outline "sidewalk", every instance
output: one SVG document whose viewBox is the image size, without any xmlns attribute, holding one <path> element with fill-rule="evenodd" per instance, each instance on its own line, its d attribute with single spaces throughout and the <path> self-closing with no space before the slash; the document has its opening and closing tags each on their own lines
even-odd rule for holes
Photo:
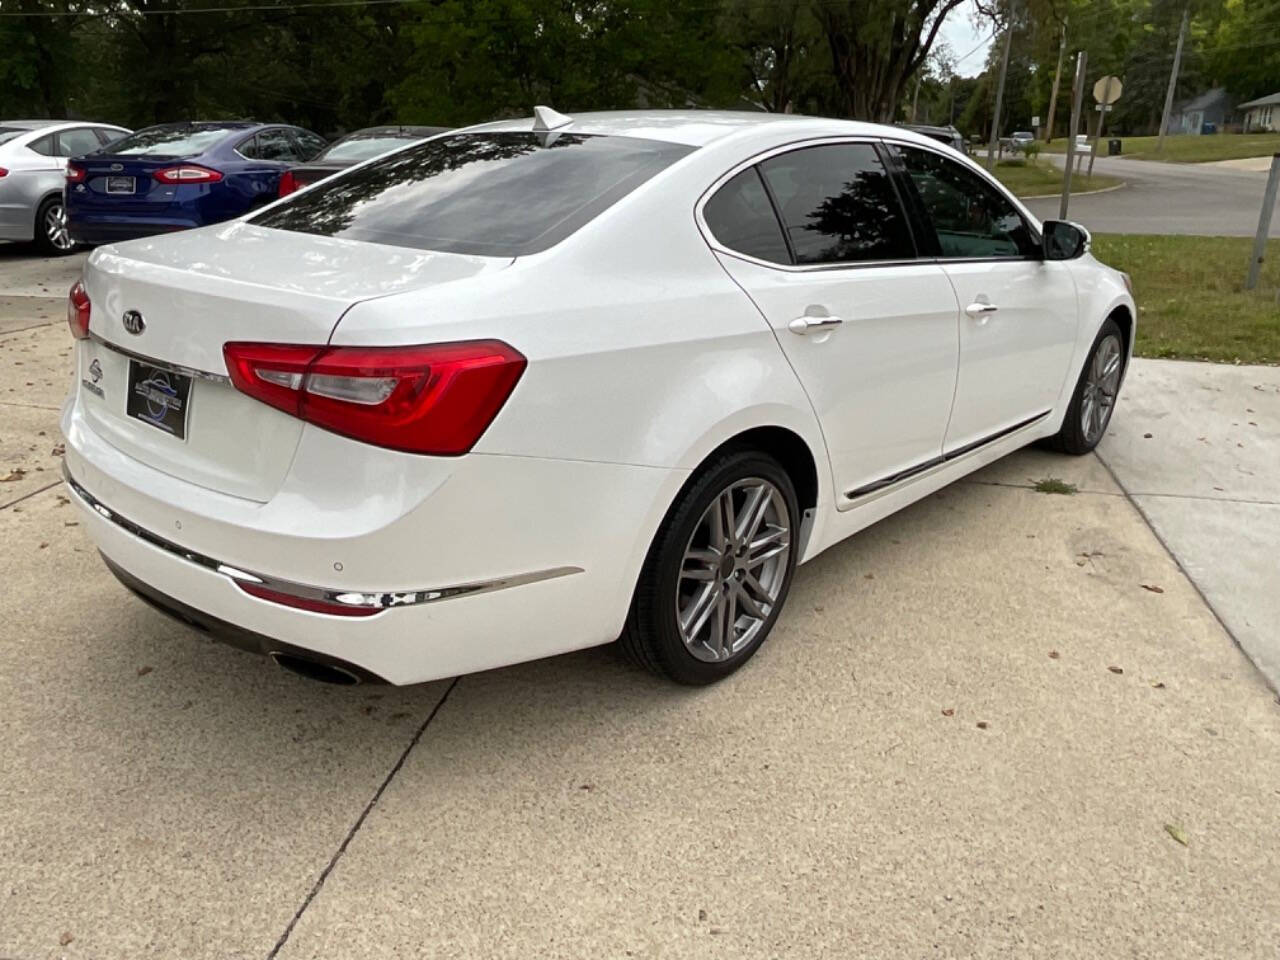
<svg viewBox="0 0 1280 960">
<path fill-rule="evenodd" d="M 1137 359 L 1126 381 L 1113 424 L 1097 453 L 1237 641 L 1275 688 L 1280 689 L 1280 368 Z"/>
</svg>

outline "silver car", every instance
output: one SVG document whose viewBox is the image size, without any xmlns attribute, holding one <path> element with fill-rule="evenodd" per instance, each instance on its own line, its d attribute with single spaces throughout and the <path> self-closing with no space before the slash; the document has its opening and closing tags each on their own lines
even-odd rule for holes
<svg viewBox="0 0 1280 960">
<path fill-rule="evenodd" d="M 48 256 L 69 253 L 75 246 L 66 229 L 63 200 L 66 160 L 71 157 L 99 151 L 103 146 L 131 132 L 125 128 L 109 124 L 42 120 L 0 120 L 0 240 L 34 242 L 37 248 Z"/>
</svg>

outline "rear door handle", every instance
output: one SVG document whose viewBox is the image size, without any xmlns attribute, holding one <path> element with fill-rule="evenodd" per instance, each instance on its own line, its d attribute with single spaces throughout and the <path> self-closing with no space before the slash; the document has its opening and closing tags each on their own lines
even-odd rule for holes
<svg viewBox="0 0 1280 960">
<path fill-rule="evenodd" d="M 967 315 L 971 317 L 978 317 L 988 315 L 996 312 L 999 308 L 995 305 L 988 302 L 979 301 L 975 301 L 964 308 Z"/>
<path fill-rule="evenodd" d="M 788 325 L 790 331 L 799 335 L 807 335 L 814 332 L 833 329 L 844 323 L 841 318 L 833 316 L 803 316 L 791 320 Z"/>
</svg>

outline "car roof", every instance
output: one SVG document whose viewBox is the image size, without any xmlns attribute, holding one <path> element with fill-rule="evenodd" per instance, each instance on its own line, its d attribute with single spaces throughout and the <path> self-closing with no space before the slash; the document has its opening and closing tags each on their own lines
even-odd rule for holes
<svg viewBox="0 0 1280 960">
<path fill-rule="evenodd" d="M 21 130 L 32 131 L 59 128 L 89 126 L 102 126 L 120 129 L 127 129 L 120 125 L 102 121 L 84 120 L 21 119 L 16 120 L 0 120 L 0 129 L 9 130 Z"/>
<path fill-rule="evenodd" d="M 448 132 L 451 128 L 442 126 L 400 125 L 390 124 L 358 129 L 343 135 L 340 139 L 345 140 L 357 138 L 368 138 L 384 136 L 430 137 L 440 133 Z"/>
<path fill-rule="evenodd" d="M 664 141 L 699 147 L 730 136 L 754 130 L 763 133 L 788 124 L 798 135 L 883 136 L 891 132 L 912 139 L 920 136 L 902 128 L 858 121 L 842 120 L 793 114 L 704 110 L 637 110 L 577 113 L 569 116 L 572 122 L 549 132 L 621 136 Z M 477 131 L 533 131 L 535 118 L 527 117 L 489 123 L 467 128 L 468 132 Z"/>
</svg>

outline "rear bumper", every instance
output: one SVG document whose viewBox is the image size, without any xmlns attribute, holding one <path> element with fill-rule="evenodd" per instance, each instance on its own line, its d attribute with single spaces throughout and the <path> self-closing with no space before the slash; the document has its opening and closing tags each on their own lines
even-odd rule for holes
<svg viewBox="0 0 1280 960">
<path fill-rule="evenodd" d="M 419 499 L 405 512 L 376 516 L 338 504 L 385 500 L 386 490 L 343 482 L 311 490 L 320 503 L 295 486 L 265 504 L 240 502 L 162 473 L 113 449 L 87 426 L 72 401 L 62 414 L 73 502 L 85 516 L 84 528 L 119 578 L 150 601 L 217 637 L 258 652 L 298 653 L 397 684 L 414 683 L 516 663 L 611 641 L 619 633 L 648 543 L 686 472 L 644 467 L 475 454 L 442 463 L 438 458 L 417 458 Z M 337 594 L 347 592 L 380 598 L 384 606 L 370 616 L 334 616 L 258 598 L 241 589 L 244 574 Z M 377 477 L 372 451 L 360 470 L 361 445 L 327 434 L 323 439 L 340 447 L 325 459 L 357 467 L 349 479 Z M 522 577 L 565 568 L 574 568 L 553 577 Z M 429 475 L 447 469 L 445 480 Z"/>
<path fill-rule="evenodd" d="M 68 229 L 72 238 L 79 243 L 99 245 L 141 238 L 198 227 L 203 224 L 184 218 L 135 216 L 127 217 L 101 217 L 78 215 L 69 210 Z"/>
</svg>

